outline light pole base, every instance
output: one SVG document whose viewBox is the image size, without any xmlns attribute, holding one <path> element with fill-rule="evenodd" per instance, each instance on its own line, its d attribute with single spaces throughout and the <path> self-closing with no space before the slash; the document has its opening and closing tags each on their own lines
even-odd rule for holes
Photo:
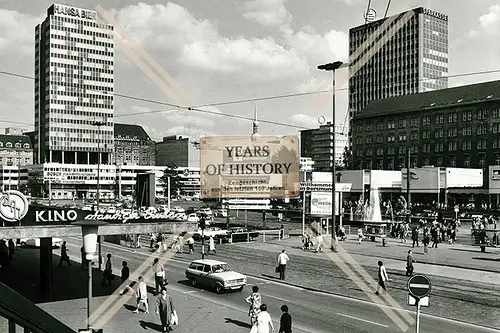
<svg viewBox="0 0 500 333">
<path fill-rule="evenodd" d="M 331 247 L 330 247 L 333 252 L 337 252 L 338 242 L 338 241 L 337 237 L 333 237 L 331 243 Z"/>
</svg>

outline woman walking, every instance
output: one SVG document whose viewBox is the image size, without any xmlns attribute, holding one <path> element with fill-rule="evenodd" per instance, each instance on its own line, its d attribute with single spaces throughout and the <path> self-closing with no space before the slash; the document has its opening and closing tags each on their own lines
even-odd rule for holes
<svg viewBox="0 0 500 333">
<path fill-rule="evenodd" d="M 250 333 L 269 333 L 271 327 L 271 332 L 274 333 L 275 331 L 272 321 L 271 317 L 267 311 L 267 305 L 263 303 L 260 307 L 260 311 L 257 317 L 257 321 L 250 331 Z"/>
<path fill-rule="evenodd" d="M 246 302 L 250 304 L 249 314 L 250 318 L 250 322 L 252 326 L 254 325 L 257 320 L 257 316 L 260 311 L 261 300 L 261 296 L 259 292 L 259 287 L 257 286 L 253 286 L 252 289 L 253 293 L 245 299 Z"/>
<path fill-rule="evenodd" d="M 157 298 L 156 313 L 160 318 L 162 328 L 162 332 L 168 332 L 172 331 L 172 317 L 175 311 L 173 303 L 171 296 L 167 293 L 167 289 L 162 287 L 161 291 L 161 295 Z"/>
</svg>

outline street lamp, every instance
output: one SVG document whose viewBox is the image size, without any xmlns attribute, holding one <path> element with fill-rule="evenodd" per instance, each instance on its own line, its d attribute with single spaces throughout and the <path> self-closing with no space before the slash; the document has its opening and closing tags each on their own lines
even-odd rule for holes
<svg viewBox="0 0 500 333">
<path fill-rule="evenodd" d="M 336 153 L 336 138 L 335 103 L 335 76 L 336 70 L 342 66 L 343 62 L 339 61 L 335 62 L 317 66 L 318 70 L 332 71 L 333 76 L 332 77 L 333 88 L 332 101 L 333 101 L 332 108 L 332 132 L 333 136 L 332 153 L 332 163 L 331 167 L 332 181 L 332 206 L 331 217 L 332 221 L 331 244 L 331 250 L 336 252 L 338 243 L 335 230 L 336 226 L 335 215 L 335 209 L 336 177 L 335 179 L 336 169 L 335 161 Z"/>
<path fill-rule="evenodd" d="M 96 204 L 97 212 L 98 213 L 99 213 L 100 207 L 100 163 L 101 161 L 100 142 L 101 126 L 105 125 L 107 123 L 103 121 L 95 121 L 91 124 L 98 127 L 97 152 L 97 167 L 98 165 L 97 174 L 96 196 L 97 206 Z M 99 256 L 98 265 L 100 271 L 102 267 L 101 250 L 101 239 L 99 236 L 98 242 L 99 246 L 98 253 Z"/>
<path fill-rule="evenodd" d="M 18 159 L 17 157 L 18 163 L 18 173 L 17 190 L 20 191 L 20 174 L 21 170 L 20 169 L 21 163 L 20 159 L 21 160 L 20 154 L 22 146 L 22 140 L 20 140 L 17 142 L 19 145 L 17 151 Z"/>
<path fill-rule="evenodd" d="M 85 259 L 87 260 L 88 272 L 88 286 L 87 309 L 87 329 L 91 332 L 90 322 L 91 312 L 92 286 L 92 262 L 96 257 L 97 244 L 98 234 L 98 230 L 99 226 L 108 224 L 105 222 L 93 220 L 86 220 L 83 221 L 72 223 L 74 225 L 80 225 L 82 228 L 83 243 L 85 255 Z"/>
</svg>

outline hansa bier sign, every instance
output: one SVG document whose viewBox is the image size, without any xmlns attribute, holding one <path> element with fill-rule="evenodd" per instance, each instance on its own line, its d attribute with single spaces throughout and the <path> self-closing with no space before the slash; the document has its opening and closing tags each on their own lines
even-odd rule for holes
<svg viewBox="0 0 500 333">
<path fill-rule="evenodd" d="M 300 192 L 299 171 L 299 140 L 297 136 L 286 136 L 282 137 L 268 136 L 255 137 L 245 136 L 219 136 L 215 137 L 201 137 L 200 142 L 201 193 L 204 198 L 289 198 L 298 197 Z"/>
</svg>

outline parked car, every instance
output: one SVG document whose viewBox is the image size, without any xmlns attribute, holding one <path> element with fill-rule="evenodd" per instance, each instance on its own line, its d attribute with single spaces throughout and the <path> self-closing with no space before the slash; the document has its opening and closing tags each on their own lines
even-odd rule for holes
<svg viewBox="0 0 500 333">
<path fill-rule="evenodd" d="M 187 222 L 199 222 L 199 218 L 196 213 L 192 213 L 187 216 Z"/>
<path fill-rule="evenodd" d="M 81 210 L 86 211 L 91 211 L 93 210 L 92 205 L 85 205 L 83 206 L 82 206 Z"/>
<path fill-rule="evenodd" d="M 216 216 L 214 217 L 219 217 L 226 218 L 227 216 L 227 209 L 219 209 L 217 210 L 216 210 L 214 214 Z"/>
<path fill-rule="evenodd" d="M 205 215 L 209 217 L 210 219 L 213 215 L 213 214 L 212 210 L 208 207 L 202 207 L 204 208 L 200 208 L 197 212 L 197 214 L 202 215 L 204 214 Z"/>
<path fill-rule="evenodd" d="M 214 260 L 202 259 L 204 260 L 196 260 L 192 262 L 185 272 L 186 277 L 189 279 L 193 287 L 202 286 L 213 288 L 218 293 L 222 293 L 227 290 L 235 290 L 242 291 L 247 283 L 247 277 L 244 275 L 231 270 L 230 266 L 225 262 Z"/>
<path fill-rule="evenodd" d="M 227 236 L 227 231 L 217 227 L 208 227 L 203 231 L 205 239 L 207 239 L 211 236 L 215 238 L 216 239 L 222 238 L 226 238 Z M 197 240 L 201 239 L 202 230 L 198 229 L 193 235 L 193 238 Z"/>
<path fill-rule="evenodd" d="M 173 207 L 171 210 L 172 212 L 181 213 L 185 213 L 185 209 L 181 207 L 177 206 Z"/>
<path fill-rule="evenodd" d="M 24 239 L 20 239 L 19 244 L 20 242 L 21 247 L 40 247 L 40 238 L 26 238 Z M 52 240 L 52 247 L 57 248 L 61 246 L 62 246 L 63 240 L 60 238 L 53 237 Z"/>
</svg>

